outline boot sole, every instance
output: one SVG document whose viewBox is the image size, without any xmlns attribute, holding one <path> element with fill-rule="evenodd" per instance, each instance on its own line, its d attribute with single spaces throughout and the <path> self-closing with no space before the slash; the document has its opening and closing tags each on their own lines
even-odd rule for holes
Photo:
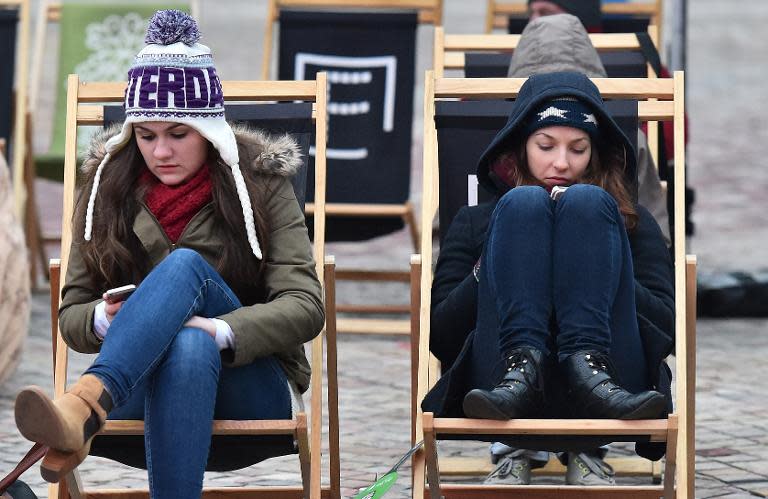
<svg viewBox="0 0 768 499">
<path fill-rule="evenodd" d="M 43 458 L 40 469 L 42 478 L 49 483 L 58 483 L 69 473 L 79 466 L 87 455 L 87 452 L 77 451 L 79 452 L 65 452 L 54 449 L 50 449 Z"/>
<path fill-rule="evenodd" d="M 497 408 L 495 404 L 486 397 L 485 393 L 479 390 L 471 390 L 464 398 L 462 405 L 464 413 L 467 417 L 472 418 L 496 420 L 508 420 L 512 418 Z"/>
<path fill-rule="evenodd" d="M 660 396 L 649 399 L 629 413 L 621 416 L 619 419 L 626 420 L 632 420 L 651 419 L 658 418 L 661 414 L 666 405 L 666 398 L 661 394 Z"/>
<path fill-rule="evenodd" d="M 36 387 L 28 387 L 21 391 L 16 398 L 15 407 L 15 419 L 17 427 L 22 435 L 27 439 L 34 442 L 40 443 L 53 449 L 59 449 L 66 452 L 74 452 L 82 446 L 74 447 L 70 443 L 63 441 L 62 436 L 66 434 L 66 430 L 52 401 L 45 392 Z"/>
</svg>

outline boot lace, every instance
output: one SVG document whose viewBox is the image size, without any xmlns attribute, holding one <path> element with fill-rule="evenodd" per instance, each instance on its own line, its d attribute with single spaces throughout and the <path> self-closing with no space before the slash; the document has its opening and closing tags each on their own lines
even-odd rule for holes
<svg viewBox="0 0 768 499">
<path fill-rule="evenodd" d="M 535 366 L 532 358 L 527 350 L 521 349 L 511 351 L 506 359 L 507 368 L 506 369 L 507 373 L 514 371 L 520 372 L 529 385 L 536 391 L 543 391 L 542 381 L 541 376 L 535 376 Z M 505 378 L 499 385 L 512 388 L 513 386 L 522 383 L 517 379 L 511 379 Z"/>
<path fill-rule="evenodd" d="M 616 377 L 616 373 L 610 358 L 607 354 L 599 353 L 589 353 L 585 355 L 585 359 L 593 370 L 593 374 L 598 374 L 598 370 L 605 371 L 613 380 Z M 620 389 L 620 387 L 610 380 L 603 381 L 603 386 L 609 387 L 609 393 Z"/>
</svg>

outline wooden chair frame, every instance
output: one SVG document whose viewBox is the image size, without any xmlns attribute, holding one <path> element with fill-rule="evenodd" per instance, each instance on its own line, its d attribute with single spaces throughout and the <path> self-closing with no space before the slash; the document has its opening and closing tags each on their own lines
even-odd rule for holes
<svg viewBox="0 0 768 499">
<path fill-rule="evenodd" d="M 676 314 L 674 412 L 665 420 L 641 420 L 633 421 L 611 420 L 521 419 L 503 421 L 439 418 L 414 406 L 415 422 L 414 441 L 424 438 L 425 448 L 414 456 L 413 499 L 423 499 L 427 493 L 433 499 L 479 497 L 608 497 L 619 495 L 636 498 L 694 498 L 695 327 L 696 258 L 685 254 L 685 228 L 679 223 L 675 226 L 674 243 Z M 439 436 L 453 434 L 494 435 L 633 435 L 650 437 L 651 441 L 666 442 L 667 452 L 663 486 L 607 487 L 441 485 L 436 442 Z M 434 120 L 436 99 L 502 99 L 516 96 L 525 79 L 495 78 L 484 79 L 436 78 L 430 70 L 425 79 L 424 181 L 422 220 L 433 220 L 437 212 L 439 195 L 438 186 L 437 133 Z M 675 129 L 675 161 L 684 163 L 684 74 L 677 71 L 671 79 L 593 79 L 604 98 L 638 99 L 638 119 L 650 121 L 673 120 Z M 418 386 L 414 403 L 422 401 L 437 374 L 430 358 L 429 346 L 432 272 L 432 238 L 422 235 L 420 260 L 411 261 L 415 271 L 420 272 L 420 290 L 418 326 L 413 333 L 419 341 Z M 675 169 L 674 213 L 682 215 L 684 208 L 684 169 Z"/>
<path fill-rule="evenodd" d="M 311 413 L 308 424 L 306 414 L 302 412 L 290 420 L 231 421 L 219 420 L 214 422 L 213 429 L 216 435 L 293 435 L 298 444 L 302 487 L 221 488 L 205 490 L 204 497 L 322 498 L 340 499 L 338 428 L 338 387 L 337 383 L 334 274 L 335 266 L 332 256 L 324 261 L 325 200 L 326 90 L 326 74 L 318 73 L 316 80 L 298 81 L 235 81 L 222 83 L 224 94 L 228 102 L 282 101 L 300 100 L 314 102 L 317 152 L 315 176 L 316 211 L 313 254 L 317 273 L 324 285 L 327 320 L 325 330 L 313 340 L 311 360 L 312 374 L 310 393 Z M 121 102 L 124 98 L 124 83 L 81 83 L 75 74 L 68 78 L 66 140 L 61 260 L 51 260 L 51 307 L 55 395 L 64 394 L 66 385 L 68 349 L 58 329 L 58 304 L 67 265 L 72 237 L 72 218 L 75 194 L 77 127 L 84 125 L 103 125 L 105 103 Z M 54 483 L 49 489 L 49 498 L 65 498 L 68 492 L 73 499 L 84 497 L 148 497 L 148 491 L 127 491 L 105 490 L 84 492 L 78 474 L 75 470 L 65 478 L 66 488 Z M 323 340 L 327 341 L 327 354 L 330 473 L 330 486 L 321 486 L 321 465 Z M 107 435 L 139 435 L 143 433 L 143 422 L 109 420 L 101 433 Z"/>
<path fill-rule="evenodd" d="M 274 25 L 278 22 L 281 9 L 296 8 L 319 9 L 405 9 L 418 10 L 420 24 L 431 24 L 438 26 L 442 24 L 443 10 L 443 0 L 269 0 L 263 44 L 262 76 L 265 80 L 269 78 L 274 41 Z M 404 223 L 409 229 L 414 251 L 418 251 L 419 231 L 412 202 L 408 201 L 402 204 L 326 203 L 326 216 L 365 217 L 401 217 Z M 372 334 L 388 334 L 405 335 L 409 334 L 409 320 L 387 319 L 345 318 L 338 320 L 338 332 L 343 333 Z M 339 280 L 393 282 L 409 282 L 409 271 L 400 271 L 360 269 L 338 269 L 335 276 Z M 379 305 L 337 304 L 337 312 L 388 314 L 404 314 L 410 311 L 410 305 Z M 311 215 L 315 209 L 313 203 L 307 203 L 305 211 Z"/>
<path fill-rule="evenodd" d="M 663 0 L 652 0 L 647 2 L 639 1 L 620 3 L 603 3 L 601 8 L 604 15 L 627 15 L 646 16 L 650 17 L 650 24 L 663 27 Z M 495 29 L 507 29 L 508 17 L 513 16 L 526 17 L 528 13 L 526 1 L 517 1 L 513 2 L 498 0 L 487 0 L 485 32 L 490 33 Z"/>
<path fill-rule="evenodd" d="M 434 52 L 433 56 L 435 76 L 439 78 L 444 77 L 447 70 L 464 70 L 467 52 L 503 53 L 512 53 L 516 50 L 522 35 L 516 34 L 446 34 L 443 27 L 436 27 L 434 38 Z M 607 33 L 589 34 L 591 42 L 598 52 L 622 51 L 634 50 L 640 51 L 641 47 L 635 34 Z M 658 122 L 647 122 L 648 129 L 647 138 L 650 151 L 658 170 L 658 153 L 659 147 Z M 652 24 L 648 29 L 648 33 L 655 46 L 659 47 L 659 28 Z M 657 78 L 653 69 L 648 63 L 648 78 Z"/>
</svg>

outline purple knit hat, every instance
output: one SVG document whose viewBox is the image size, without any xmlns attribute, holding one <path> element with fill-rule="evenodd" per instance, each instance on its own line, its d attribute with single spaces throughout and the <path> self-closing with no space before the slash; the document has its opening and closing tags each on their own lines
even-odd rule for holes
<svg viewBox="0 0 768 499">
<path fill-rule="evenodd" d="M 128 143 L 133 133 L 133 124 L 158 121 L 182 123 L 195 129 L 215 147 L 222 159 L 231 169 L 243 212 L 248 240 L 255 256 L 261 260 L 262 255 L 257 238 L 252 207 L 239 165 L 239 157 L 235 136 L 225 117 L 222 87 L 214 66 L 210 48 L 199 43 L 200 35 L 195 19 L 180 10 L 162 10 L 156 12 L 150 21 L 145 39 L 146 45 L 137 55 L 129 71 L 124 103 L 126 119 L 120 132 L 106 142 L 106 154 L 97 170 L 86 213 L 85 240 L 91 240 L 93 212 L 101 172 L 112 155 Z"/>
</svg>

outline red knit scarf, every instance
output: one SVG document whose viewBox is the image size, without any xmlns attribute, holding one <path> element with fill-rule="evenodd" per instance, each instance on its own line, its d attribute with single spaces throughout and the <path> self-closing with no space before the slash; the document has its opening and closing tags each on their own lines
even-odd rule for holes
<svg viewBox="0 0 768 499">
<path fill-rule="evenodd" d="M 212 187 L 209 169 L 206 163 L 191 179 L 184 183 L 176 186 L 169 186 L 161 183 L 147 168 L 142 175 L 142 181 L 150 185 L 145 197 L 145 201 L 149 209 L 158 220 L 166 234 L 173 243 L 177 242 L 184 229 L 196 213 L 212 200 Z"/>
</svg>

